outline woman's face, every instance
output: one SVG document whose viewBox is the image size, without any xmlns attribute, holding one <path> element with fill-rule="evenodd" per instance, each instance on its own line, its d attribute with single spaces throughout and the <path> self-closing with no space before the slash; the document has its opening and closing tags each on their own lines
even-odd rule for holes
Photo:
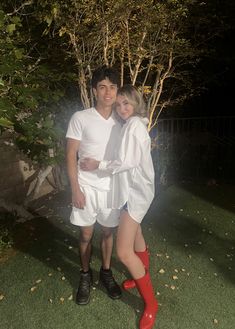
<svg viewBox="0 0 235 329">
<path fill-rule="evenodd" d="M 134 109 L 133 105 L 130 104 L 125 96 L 121 95 L 118 95 L 116 101 L 116 109 L 117 113 L 122 119 L 126 121 L 126 120 L 134 114 Z"/>
</svg>

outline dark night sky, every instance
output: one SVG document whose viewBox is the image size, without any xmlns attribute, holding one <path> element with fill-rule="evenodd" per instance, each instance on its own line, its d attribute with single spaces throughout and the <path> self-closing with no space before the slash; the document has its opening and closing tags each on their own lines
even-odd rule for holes
<svg viewBox="0 0 235 329">
<path fill-rule="evenodd" d="M 206 85 L 207 89 L 203 94 L 187 102 L 183 107 L 184 115 L 186 116 L 190 115 L 203 116 L 220 116 L 235 115 L 235 91 L 234 87 L 235 69 L 235 53 L 234 44 L 235 27 L 234 27 L 222 37 L 216 41 L 215 47 L 217 56 L 214 60 L 208 60 L 203 63 L 204 67 L 202 69 L 210 71 L 212 78 Z"/>
<path fill-rule="evenodd" d="M 207 91 L 200 96 L 194 98 L 188 101 L 183 105 L 182 110 L 183 116 L 226 116 L 235 115 L 235 108 L 234 95 L 235 91 L 232 85 L 234 83 L 228 79 L 225 85 L 220 87 L 210 86 L 208 91 Z"/>
<path fill-rule="evenodd" d="M 189 105 L 190 111 L 200 116 L 208 115 L 209 116 L 218 116 L 235 115 L 235 105 L 234 96 L 235 92 L 234 88 L 235 66 L 235 52 L 233 48 L 233 42 L 234 34 L 232 33 L 226 38 L 225 38 L 218 43 L 217 50 L 220 55 L 217 61 L 208 64 L 212 73 L 214 74 L 215 78 L 210 81 L 207 85 L 207 90 L 202 95 L 197 97 L 189 102 L 186 106 Z"/>
</svg>

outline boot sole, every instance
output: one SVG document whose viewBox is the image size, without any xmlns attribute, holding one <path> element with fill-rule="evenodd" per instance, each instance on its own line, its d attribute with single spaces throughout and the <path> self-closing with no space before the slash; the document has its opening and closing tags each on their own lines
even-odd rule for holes
<svg viewBox="0 0 235 329">
<path fill-rule="evenodd" d="M 85 305 L 89 304 L 91 297 L 89 294 L 89 298 L 85 301 L 84 302 L 82 301 L 80 302 L 76 300 L 75 301 L 77 305 Z"/>
<path fill-rule="evenodd" d="M 119 299 L 123 296 L 122 295 L 121 293 L 119 296 L 113 296 L 110 294 L 109 294 L 108 290 L 105 286 L 101 280 L 99 282 L 100 287 L 102 287 L 102 289 L 108 296 L 109 297 L 114 300 Z"/>
<path fill-rule="evenodd" d="M 76 301 L 76 304 L 79 305 L 85 305 L 89 304 L 90 300 L 90 297 L 88 300 L 89 301 L 81 302 Z"/>
</svg>

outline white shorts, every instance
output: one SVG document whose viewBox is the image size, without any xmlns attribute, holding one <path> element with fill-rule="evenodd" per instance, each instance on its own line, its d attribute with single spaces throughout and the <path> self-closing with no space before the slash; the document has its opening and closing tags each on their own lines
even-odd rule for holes
<svg viewBox="0 0 235 329">
<path fill-rule="evenodd" d="M 71 212 L 70 221 L 73 225 L 82 226 L 91 226 L 97 222 L 101 225 L 105 227 L 114 227 L 118 226 L 119 222 L 120 214 L 120 209 L 113 209 L 107 208 L 108 198 L 110 195 L 110 191 L 99 191 L 89 186 L 80 186 L 81 189 L 85 196 L 86 204 L 83 210 L 75 207 L 73 207 Z"/>
</svg>

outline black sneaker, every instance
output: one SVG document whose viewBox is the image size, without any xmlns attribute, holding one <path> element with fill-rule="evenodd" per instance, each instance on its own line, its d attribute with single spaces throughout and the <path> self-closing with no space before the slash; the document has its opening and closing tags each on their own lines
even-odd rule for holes
<svg viewBox="0 0 235 329">
<path fill-rule="evenodd" d="M 100 280 L 105 288 L 106 288 L 109 298 L 110 297 L 113 299 L 118 299 L 121 297 L 122 293 L 120 288 L 113 277 L 112 272 L 109 268 L 109 270 L 103 270 L 103 269 L 101 266 L 100 273 Z"/>
<path fill-rule="evenodd" d="M 76 297 L 76 303 L 80 305 L 85 305 L 89 303 L 90 299 L 90 290 L 92 283 L 92 273 L 91 268 L 89 271 L 84 273 L 82 270 L 80 273 L 80 280 L 78 289 Z"/>
</svg>

